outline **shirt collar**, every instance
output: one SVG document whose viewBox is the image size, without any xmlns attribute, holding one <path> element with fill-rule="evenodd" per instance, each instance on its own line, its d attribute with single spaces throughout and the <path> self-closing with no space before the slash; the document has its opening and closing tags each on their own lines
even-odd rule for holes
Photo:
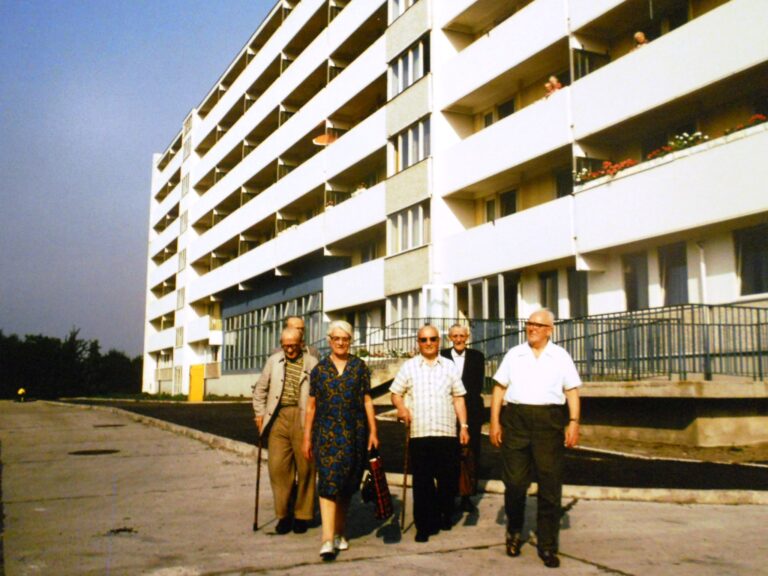
<svg viewBox="0 0 768 576">
<path fill-rule="evenodd" d="M 439 353 L 435 359 L 435 364 L 431 364 L 433 365 L 438 364 L 442 365 L 447 359 L 441 355 Z M 430 365 L 425 357 L 421 354 L 419 354 L 418 357 L 420 365 Z"/>
</svg>

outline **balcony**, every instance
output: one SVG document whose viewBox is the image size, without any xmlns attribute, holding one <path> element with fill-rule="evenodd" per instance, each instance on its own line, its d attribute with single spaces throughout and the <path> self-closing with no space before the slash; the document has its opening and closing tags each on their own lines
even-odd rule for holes
<svg viewBox="0 0 768 576">
<path fill-rule="evenodd" d="M 145 353 L 150 353 L 166 349 L 170 349 L 174 348 L 176 336 L 176 331 L 174 327 L 171 327 L 164 330 L 150 334 L 146 337 Z"/>
<path fill-rule="evenodd" d="M 149 256 L 153 257 L 170 244 L 175 239 L 180 235 L 180 219 L 177 219 L 161 232 L 157 237 L 150 241 L 149 248 Z"/>
<path fill-rule="evenodd" d="M 462 232 L 446 239 L 436 246 L 436 268 L 445 282 L 454 283 L 512 270 L 519 270 L 531 265 L 549 262 L 573 255 L 571 221 L 572 197 L 564 197 Z M 546 226 L 546 236 L 542 237 L 542 226 Z"/>
<path fill-rule="evenodd" d="M 757 214 L 764 213 L 768 207 L 763 184 L 768 178 L 768 125 L 764 124 L 647 162 L 621 172 L 612 178 L 604 178 L 585 184 L 575 192 L 575 233 L 578 251 L 586 253 Z"/>
<path fill-rule="evenodd" d="M 147 319 L 151 320 L 159 317 L 163 315 L 172 313 L 175 308 L 177 301 L 177 293 L 174 291 L 154 301 L 149 303 L 147 313 Z"/>
<path fill-rule="evenodd" d="M 733 0 L 655 40 L 642 49 L 628 54 L 573 83 L 571 87 L 575 138 L 578 140 L 676 100 L 691 95 L 735 74 L 757 66 L 768 60 L 768 44 L 765 40 L 764 27 L 759 23 L 768 21 L 768 3 Z M 662 81 L 648 81 L 647 75 L 638 74 L 638 70 L 653 70 L 653 76 Z"/>
<path fill-rule="evenodd" d="M 209 230 L 189 247 L 190 260 L 194 261 L 231 239 L 234 235 L 241 234 L 256 223 L 266 220 L 276 212 L 368 156 L 384 145 L 384 111 L 380 110 L 356 126 L 341 138 L 317 154 L 239 209 L 231 214 L 218 225 Z M 206 204 L 203 197 L 194 208 L 196 213 L 199 205 Z M 329 167 L 333 167 L 333 173 L 329 173 Z M 359 216 L 355 215 L 351 218 L 354 220 Z"/>
<path fill-rule="evenodd" d="M 436 75 L 435 98 L 437 109 L 444 110 L 476 109 L 487 103 L 482 100 L 502 81 L 501 77 L 514 69 L 515 74 L 527 77 L 542 76 L 555 72 L 559 65 L 555 54 L 543 54 L 532 63 L 531 59 L 567 36 L 566 20 L 563 16 L 563 0 L 538 0 L 526 6 L 449 61 Z M 528 70 L 532 64 L 541 70 L 535 73 Z M 553 23 L 543 27 L 542 22 Z M 536 30 L 536 34 L 531 34 L 531 30 Z"/>
<path fill-rule="evenodd" d="M 154 198 L 158 193 L 168 182 L 175 173 L 180 170 L 182 161 L 182 154 L 176 153 L 167 165 L 160 171 L 155 173 L 155 177 L 153 178 L 152 197 Z"/>
<path fill-rule="evenodd" d="M 265 139 L 263 143 L 217 183 L 196 203 L 190 216 L 193 223 L 203 214 L 210 211 L 234 189 L 258 173 L 275 160 L 276 155 L 288 149 L 301 139 L 315 130 L 320 123 L 331 117 L 340 106 L 340 94 L 357 94 L 378 77 L 385 74 L 384 55 L 384 41 L 380 39 L 336 77 L 331 84 L 319 93 L 281 127 Z M 246 138 L 248 128 L 244 125 L 235 127 L 230 133 L 233 138 Z M 307 193 L 317 183 L 299 191 Z M 333 24 L 335 24 L 347 12 L 346 8 Z M 339 147 L 343 138 L 328 149 Z M 249 112 L 255 109 L 260 103 L 256 103 Z M 318 154 L 305 163 L 310 162 L 321 154 Z M 323 174 L 325 168 L 316 173 Z M 206 169 L 202 168 L 200 173 L 205 173 Z M 368 147 L 369 154 L 372 150 Z"/>
<path fill-rule="evenodd" d="M 154 287 L 163 281 L 176 274 L 178 270 L 178 254 L 175 254 L 165 261 L 159 266 L 153 270 L 150 270 L 148 276 L 148 287 Z"/>
<path fill-rule="evenodd" d="M 572 30 L 577 30 L 613 9 L 625 3 L 627 0 L 570 0 L 569 4 L 570 8 L 570 25 Z"/>
<path fill-rule="evenodd" d="M 383 183 L 366 190 L 316 217 L 285 231 L 274 239 L 259 246 L 208 273 L 188 288 L 189 301 L 193 302 L 226 289 L 255 276 L 271 271 L 305 255 L 318 250 L 342 238 L 350 236 L 385 220 L 384 203 L 384 193 L 385 187 Z"/>
<path fill-rule="evenodd" d="M 458 191 L 470 189 L 477 184 L 522 165 L 570 143 L 568 104 L 568 87 L 556 92 L 548 98 L 535 103 L 475 134 L 435 157 L 436 195 L 447 196 Z"/>
<path fill-rule="evenodd" d="M 384 259 L 380 258 L 326 276 L 323 280 L 323 303 L 325 311 L 339 310 L 383 300 L 385 296 L 384 291 Z"/>
<path fill-rule="evenodd" d="M 159 204 L 151 209 L 151 216 L 150 225 L 153 229 L 171 210 L 171 209 L 179 203 L 181 198 L 181 185 L 177 184 L 169 195 L 164 198 Z"/>
<path fill-rule="evenodd" d="M 205 341 L 210 345 L 222 345 L 223 339 L 221 320 L 213 318 L 209 315 L 196 318 L 186 324 L 185 331 L 185 335 L 189 343 Z"/>
</svg>

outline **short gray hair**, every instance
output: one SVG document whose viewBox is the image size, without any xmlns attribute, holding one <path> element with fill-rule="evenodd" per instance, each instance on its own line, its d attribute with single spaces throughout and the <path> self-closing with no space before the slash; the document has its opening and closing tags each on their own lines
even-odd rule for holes
<svg viewBox="0 0 768 576">
<path fill-rule="evenodd" d="M 327 332 L 327 336 L 330 337 L 333 331 L 338 329 L 346 333 L 351 339 L 353 336 L 353 328 L 351 324 L 343 320 L 335 320 L 330 323 Z"/>
<path fill-rule="evenodd" d="M 448 331 L 449 337 L 452 330 L 458 329 L 465 333 L 468 339 L 470 338 L 471 334 L 470 328 L 468 326 L 457 323 L 456 323 L 452 325 L 451 325 Z"/>
</svg>

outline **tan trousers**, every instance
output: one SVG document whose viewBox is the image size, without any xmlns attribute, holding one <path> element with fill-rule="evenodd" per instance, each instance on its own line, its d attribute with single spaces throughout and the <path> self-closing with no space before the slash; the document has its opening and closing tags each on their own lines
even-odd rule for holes
<svg viewBox="0 0 768 576">
<path fill-rule="evenodd" d="M 286 518 L 290 512 L 290 498 L 295 481 L 297 484 L 297 491 L 293 517 L 302 520 L 313 520 L 315 489 L 315 463 L 307 461 L 302 454 L 303 431 L 299 407 L 280 407 L 276 418 L 271 427 L 268 440 L 268 467 L 274 500 L 275 512 L 278 519 Z"/>
</svg>

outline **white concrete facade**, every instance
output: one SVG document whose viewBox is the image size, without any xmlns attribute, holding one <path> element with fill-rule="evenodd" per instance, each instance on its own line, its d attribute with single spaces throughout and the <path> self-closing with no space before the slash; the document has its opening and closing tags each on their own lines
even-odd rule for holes
<svg viewBox="0 0 768 576">
<path fill-rule="evenodd" d="M 263 359 L 274 347 L 283 315 L 300 313 L 308 321 L 308 341 L 321 339 L 325 321 L 338 318 L 353 320 L 359 336 L 408 316 L 444 315 L 447 301 L 450 317 L 516 318 L 546 304 L 562 318 L 681 303 L 766 305 L 768 259 L 768 162 L 768 43 L 763 41 L 768 3 L 760 0 L 668 0 L 652 3 L 627 0 L 280 0 L 162 153 L 153 158 L 148 259 L 144 391 L 188 394 L 191 366 L 205 365 L 206 390 L 219 394 L 246 395 Z M 429 286 L 453 291 L 440 305 L 425 296 Z M 543 86 L 553 74 L 563 86 L 548 95 Z M 651 42 L 635 49 L 632 34 L 642 30 Z M 676 149 L 658 151 L 673 140 Z M 610 174 L 598 175 L 606 161 Z"/>
</svg>

